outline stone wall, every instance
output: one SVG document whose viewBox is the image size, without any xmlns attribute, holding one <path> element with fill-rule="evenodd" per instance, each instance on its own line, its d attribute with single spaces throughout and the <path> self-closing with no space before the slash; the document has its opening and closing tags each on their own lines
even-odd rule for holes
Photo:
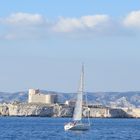
<svg viewBox="0 0 140 140">
<path fill-rule="evenodd" d="M 122 110 L 123 110 L 128 114 L 131 116 L 136 117 L 134 118 L 139 118 L 140 116 L 140 108 L 132 108 L 134 109 L 128 108 L 122 108 Z"/>
<path fill-rule="evenodd" d="M 110 117 L 110 113 L 108 108 L 91 108 L 90 111 L 90 117 L 98 117 L 96 118 L 100 117 L 104 118 L 105 117 Z"/>
</svg>

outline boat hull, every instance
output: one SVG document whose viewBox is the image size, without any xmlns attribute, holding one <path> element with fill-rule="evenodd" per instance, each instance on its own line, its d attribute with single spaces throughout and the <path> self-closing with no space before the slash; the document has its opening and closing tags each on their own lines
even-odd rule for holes
<svg viewBox="0 0 140 140">
<path fill-rule="evenodd" d="M 75 130 L 80 131 L 84 131 L 88 130 L 90 126 L 88 125 L 90 124 L 77 123 L 75 124 L 69 123 L 65 125 L 64 128 L 66 131 L 69 130 L 74 130 L 77 131 Z"/>
</svg>

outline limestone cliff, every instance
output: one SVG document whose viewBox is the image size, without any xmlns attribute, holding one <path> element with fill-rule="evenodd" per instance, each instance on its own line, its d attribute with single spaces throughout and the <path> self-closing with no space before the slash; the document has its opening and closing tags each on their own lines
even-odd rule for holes
<svg viewBox="0 0 140 140">
<path fill-rule="evenodd" d="M 9 109 L 7 105 L 5 104 L 0 104 L 0 115 L 3 116 L 8 116 L 9 114 Z"/>
<path fill-rule="evenodd" d="M 72 106 L 70 106 L 62 104 L 54 104 L 50 105 L 44 104 L 37 104 L 19 103 L 15 103 L 11 104 L 1 104 L 0 107 L 0 115 L 3 116 L 32 116 L 49 117 L 72 117 L 72 116 L 74 109 Z M 115 118 L 126 118 L 135 117 L 140 118 L 140 109 L 131 110 L 121 109 L 116 109 L 104 107 L 100 107 L 91 106 L 87 107 L 83 107 L 83 117 L 99 117 L 104 118 L 108 117 Z"/>
</svg>

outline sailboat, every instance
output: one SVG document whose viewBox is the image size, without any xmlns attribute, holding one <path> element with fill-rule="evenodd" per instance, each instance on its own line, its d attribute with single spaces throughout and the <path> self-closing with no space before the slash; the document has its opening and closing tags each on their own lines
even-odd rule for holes
<svg viewBox="0 0 140 140">
<path fill-rule="evenodd" d="M 82 107 L 83 101 L 84 85 L 84 65 L 82 65 L 82 69 L 80 79 L 80 85 L 79 90 L 77 94 L 77 98 L 74 110 L 73 119 L 72 121 L 64 125 L 64 129 L 67 130 L 71 130 L 84 131 L 89 129 L 90 127 L 89 116 L 88 119 L 88 123 L 86 123 L 82 122 Z"/>
</svg>

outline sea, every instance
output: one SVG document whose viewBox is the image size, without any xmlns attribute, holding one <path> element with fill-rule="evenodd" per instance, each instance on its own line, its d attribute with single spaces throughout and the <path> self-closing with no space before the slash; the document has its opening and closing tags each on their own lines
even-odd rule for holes
<svg viewBox="0 0 140 140">
<path fill-rule="evenodd" d="M 72 119 L 68 118 L 57 118 L 37 117 L 0 117 L 0 140 L 140 140 L 140 119 L 106 119 L 108 118 L 100 119 L 90 119 L 91 125 L 91 127 L 89 131 L 82 131 L 84 132 L 76 131 L 64 131 L 64 124 L 70 121 Z"/>
</svg>

